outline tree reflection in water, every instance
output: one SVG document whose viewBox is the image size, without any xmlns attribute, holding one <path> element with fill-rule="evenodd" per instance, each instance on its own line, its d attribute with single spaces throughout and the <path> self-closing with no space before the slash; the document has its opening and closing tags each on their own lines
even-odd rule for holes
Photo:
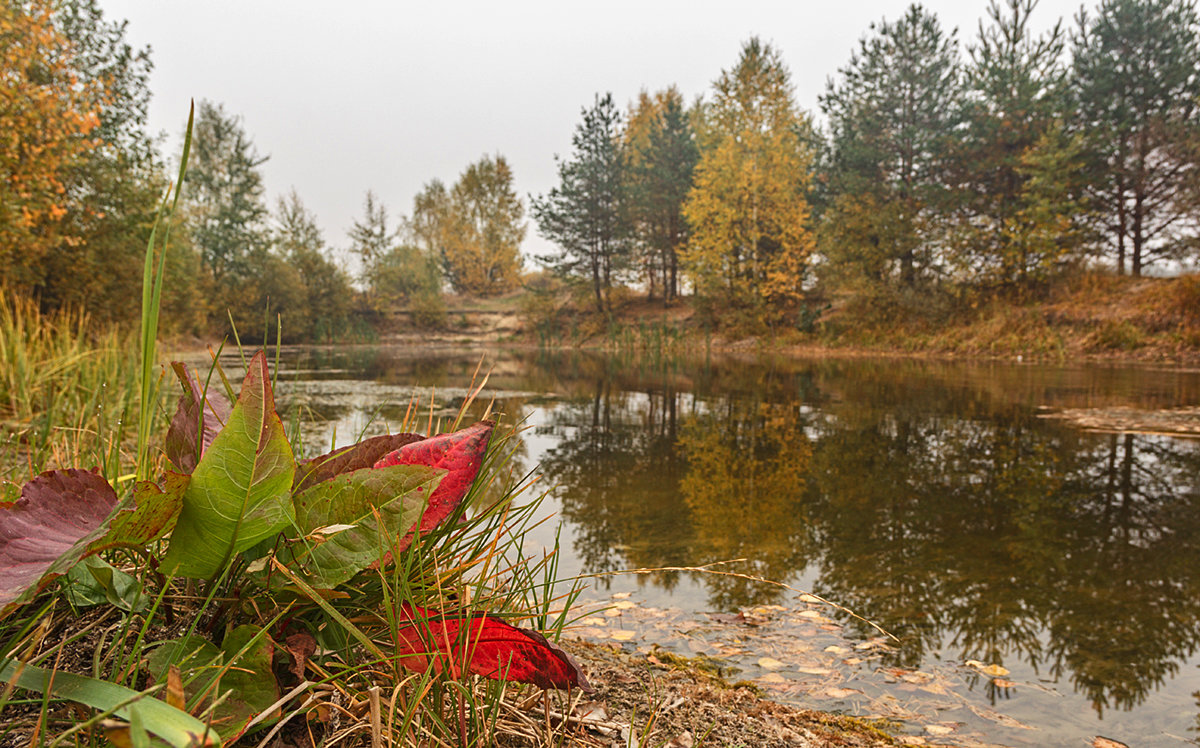
<svg viewBox="0 0 1200 748">
<path fill-rule="evenodd" d="M 558 441 L 541 462 L 576 533 L 575 550 L 589 572 L 635 567 L 693 566 L 742 556 L 750 560 L 742 570 L 782 582 L 815 570 L 816 591 L 899 633 L 905 644 L 890 656 L 897 665 L 917 667 L 930 656 L 1026 664 L 1043 676 L 1069 680 L 1099 710 L 1132 708 L 1177 671 L 1200 643 L 1200 446 L 1194 441 L 1152 436 L 1086 434 L 1037 417 L 1039 404 L 1098 404 L 1106 398 L 1168 404 L 1195 385 L 1166 382 L 1135 389 L 1117 373 L 1062 372 L 869 362 L 642 369 L 607 362 L 587 368 L 554 366 L 557 390 L 575 393 L 569 402 L 552 410 L 546 430 Z M 776 600 L 780 589 L 728 576 L 700 575 L 713 607 L 726 610 Z M 677 573 L 662 572 L 652 582 L 669 590 L 680 581 Z"/>
</svg>

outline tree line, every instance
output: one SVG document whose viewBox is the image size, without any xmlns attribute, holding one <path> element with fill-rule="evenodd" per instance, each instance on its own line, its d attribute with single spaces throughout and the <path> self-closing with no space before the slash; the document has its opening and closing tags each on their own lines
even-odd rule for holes
<svg viewBox="0 0 1200 748">
<path fill-rule="evenodd" d="M 420 321 L 436 324 L 444 314 L 441 298 L 444 288 L 480 295 L 509 291 L 519 282 L 520 245 L 525 236 L 524 205 L 514 191 L 512 170 L 503 156 L 485 156 L 467 167 L 451 187 L 434 179 L 415 200 L 412 216 L 393 222 L 375 193 L 367 191 L 363 212 L 340 248 L 328 245 L 317 219 L 294 190 L 268 204 L 261 168 L 268 158 L 258 152 L 241 119 L 216 102 L 200 101 L 196 105 L 190 158 L 177 215 L 172 216 L 163 305 L 164 325 L 175 333 L 207 335 L 239 331 L 275 333 L 280 318 L 285 340 L 332 340 L 369 332 L 364 321 L 397 304 L 409 304 Z M 44 310 L 83 309 L 101 323 L 121 323 L 137 318 L 142 257 L 171 177 L 148 125 L 150 49 L 134 49 L 125 38 L 126 23 L 106 20 L 97 0 L 11 0 L 0 5 L 0 191 L 0 290 L 35 298 Z M 353 278 L 334 249 L 358 259 L 359 271 Z"/>
<path fill-rule="evenodd" d="M 796 321 L 817 291 L 910 299 L 919 305 L 931 292 L 962 289 L 1029 293 L 1065 271 L 1099 263 L 1136 276 L 1157 261 L 1194 262 L 1200 243 L 1200 26 L 1191 0 L 1105 0 L 1067 25 L 1061 20 L 1039 35 L 1029 26 L 1037 0 L 993 0 L 973 39 L 963 44 L 918 3 L 898 18 L 871 24 L 847 62 L 830 79 L 820 101 L 821 121 L 797 107 L 788 70 L 776 48 L 755 38 L 745 43 L 735 66 L 722 71 L 708 95 L 688 106 L 676 88 L 643 95 L 623 114 L 609 95 L 598 95 L 576 128 L 571 155 L 559 161 L 559 185 L 532 203 L 539 230 L 561 250 L 544 261 L 562 273 L 590 281 L 598 311 L 611 312 L 610 292 L 618 279 L 638 277 L 651 294 L 673 299 L 685 278 L 701 308 L 720 318 L 739 315 L 759 322 Z"/>
<path fill-rule="evenodd" d="M 1030 25 L 1037 0 L 993 0 L 973 37 L 963 43 L 920 4 L 869 28 L 819 99 L 820 116 L 800 109 L 779 49 L 753 37 L 705 95 L 689 103 L 676 87 L 641 94 L 624 110 L 606 93 L 584 109 L 552 190 L 524 201 L 515 191 L 512 169 L 503 155 L 485 155 L 448 184 L 433 179 L 416 195 L 409 215 L 394 216 L 372 191 L 340 249 L 357 261 L 352 277 L 295 191 L 267 205 L 258 151 L 239 118 L 212 101 L 197 104 L 191 160 L 168 256 L 164 317 L 177 332 L 220 333 L 282 318 L 287 339 L 338 339 L 375 314 L 406 304 L 417 321 L 436 325 L 445 317 L 444 290 L 477 295 L 504 294 L 526 283 L 520 247 L 527 234 L 526 204 L 540 234 L 558 249 L 537 261 L 559 277 L 577 280 L 599 313 L 612 314 L 615 289 L 633 283 L 668 304 L 687 294 L 711 322 L 800 325 L 830 293 L 921 306 L 932 294 L 968 290 L 1025 294 L 1092 262 L 1138 276 L 1155 263 L 1196 261 L 1200 243 L 1200 27 L 1194 0 L 1110 0 L 1036 35 Z M 150 51 L 129 46 L 123 24 L 105 19 L 96 0 L 11 0 L 0 9 L 0 257 L 8 290 L 35 297 L 44 308 L 81 307 L 104 322 L 134 318 L 142 255 L 169 177 L 148 125 Z"/>
</svg>

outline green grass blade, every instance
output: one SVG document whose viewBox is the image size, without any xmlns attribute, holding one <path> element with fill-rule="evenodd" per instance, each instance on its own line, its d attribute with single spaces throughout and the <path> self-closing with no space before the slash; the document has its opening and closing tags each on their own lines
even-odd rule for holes
<svg viewBox="0 0 1200 748">
<path fill-rule="evenodd" d="M 137 703 L 143 728 L 178 748 L 208 744 L 219 745 L 220 741 L 202 722 L 188 714 L 150 696 L 149 692 L 140 692 L 98 679 L 64 672 L 56 672 L 11 660 L 0 663 L 0 681 L 13 684 L 18 687 L 90 706 L 126 719 L 131 719 L 131 707 Z"/>
</svg>

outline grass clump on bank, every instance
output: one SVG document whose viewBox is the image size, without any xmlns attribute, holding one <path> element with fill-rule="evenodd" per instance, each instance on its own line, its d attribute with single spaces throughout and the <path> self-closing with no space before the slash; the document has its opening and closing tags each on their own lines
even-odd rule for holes
<svg viewBox="0 0 1200 748">
<path fill-rule="evenodd" d="M 50 465 L 67 465 L 83 458 L 100 467 L 105 475 L 115 478 L 121 449 L 137 416 L 138 350 L 135 337 L 116 328 L 96 329 L 85 314 L 66 311 L 44 316 L 32 300 L 10 294 L 0 294 L 0 481 L 4 482 L 0 498 L 14 498 L 17 487 Z"/>
</svg>

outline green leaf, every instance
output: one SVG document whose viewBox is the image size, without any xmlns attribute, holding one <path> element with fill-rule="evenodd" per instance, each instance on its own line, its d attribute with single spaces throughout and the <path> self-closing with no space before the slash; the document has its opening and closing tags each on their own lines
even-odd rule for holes
<svg viewBox="0 0 1200 748">
<path fill-rule="evenodd" d="M 220 649 L 201 637 L 194 635 L 163 643 L 148 658 L 149 671 L 156 682 L 165 682 L 170 664 L 178 664 L 185 684 L 185 694 L 190 705 L 197 696 L 205 694 L 204 703 L 192 705 L 194 710 L 203 709 L 209 704 L 219 702 L 213 714 L 213 725 L 225 740 L 233 740 L 240 736 L 249 721 L 277 701 L 279 696 L 277 682 L 271 670 L 271 663 L 274 645 L 261 627 L 247 624 L 233 629 L 226 637 Z"/>
<path fill-rule="evenodd" d="M 291 547 L 291 567 L 298 570 L 295 561 L 306 567 L 309 583 L 318 588 L 333 588 L 380 559 L 390 549 L 384 546 L 384 538 L 400 539 L 418 522 L 427 500 L 445 474 L 444 470 L 416 465 L 404 465 L 375 469 L 367 468 L 339 475 L 301 491 L 294 499 L 297 523 L 305 537 Z"/>
<path fill-rule="evenodd" d="M 141 584 L 136 578 L 116 568 L 98 556 L 89 556 L 74 566 L 66 575 L 66 593 L 71 604 L 77 607 L 86 607 L 106 603 L 126 611 L 144 610 L 147 606 L 148 600 L 143 593 Z"/>
<path fill-rule="evenodd" d="M 103 711 L 110 711 L 118 717 L 130 720 L 135 703 L 143 728 L 177 748 L 219 743 L 217 737 L 199 720 L 163 702 L 131 689 L 101 680 L 60 671 L 56 672 L 10 660 L 0 660 L 0 682 L 11 683 L 18 687 L 87 705 Z"/>
<path fill-rule="evenodd" d="M 217 575 L 235 553 L 248 549 L 294 522 L 294 514 L 290 494 L 295 468 L 295 461 L 281 421 L 275 410 L 265 355 L 260 351 L 251 360 L 238 400 L 225 426 L 202 457 L 183 496 L 183 506 L 162 566 L 171 573 L 190 577 L 209 578 Z"/>
</svg>

